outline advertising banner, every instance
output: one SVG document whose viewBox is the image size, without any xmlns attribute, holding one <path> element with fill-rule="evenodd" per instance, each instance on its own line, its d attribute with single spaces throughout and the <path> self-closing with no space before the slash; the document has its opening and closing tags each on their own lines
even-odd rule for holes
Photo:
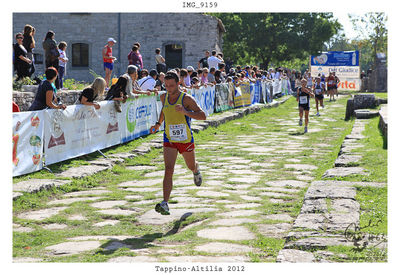
<svg viewBox="0 0 400 275">
<path fill-rule="evenodd" d="M 311 56 L 311 66 L 359 66 L 359 51 L 330 51 L 328 52 L 324 52 L 317 56 Z"/>
<path fill-rule="evenodd" d="M 217 84 L 215 87 L 215 112 L 221 112 L 234 108 L 233 93 L 234 95 L 234 87 L 232 83 L 227 83 L 223 84 Z"/>
<path fill-rule="evenodd" d="M 13 113 L 12 154 L 13 172 L 13 176 L 17 176 L 22 175 L 36 171 L 41 170 L 43 165 L 42 161 L 43 155 L 43 142 L 44 116 L 44 111 L 38 111 L 34 112 L 27 112 Z"/>
<path fill-rule="evenodd" d="M 243 107 L 252 105 L 251 104 L 251 100 L 250 85 L 248 82 L 243 82 L 245 83 L 241 83 L 238 87 L 235 87 L 234 102 L 234 104 L 235 108 Z"/>
<path fill-rule="evenodd" d="M 251 100 L 251 104 L 261 103 L 261 81 L 259 80 L 257 80 L 256 83 L 250 83 Z"/>
<path fill-rule="evenodd" d="M 193 96 L 200 107 L 206 114 L 206 116 L 208 116 L 213 113 L 214 113 L 215 99 L 215 86 L 206 86 L 208 87 L 203 87 L 199 89 L 191 89 L 187 92 L 189 93 Z"/>
<path fill-rule="evenodd" d="M 115 111 L 114 102 L 107 101 L 103 101 L 99 103 L 101 108 L 97 110 L 92 106 L 78 105 L 73 105 L 69 106 L 64 110 L 53 109 L 45 110 L 44 114 L 46 122 L 44 130 L 44 143 L 45 161 L 46 165 L 83 155 L 118 144 L 121 142 L 120 123 L 122 114 Z"/>
<path fill-rule="evenodd" d="M 344 79 L 359 78 L 360 76 L 360 69 L 361 68 L 357 67 L 334 66 L 311 66 L 311 76 L 314 77 L 318 76 L 318 74 L 323 74 L 327 77 L 331 72 L 335 72 L 335 75 L 340 79 Z"/>
<path fill-rule="evenodd" d="M 157 108 L 161 108 L 157 103 L 157 96 L 141 96 L 135 99 L 128 99 L 126 103 L 122 105 L 122 115 L 120 119 L 121 142 L 123 143 L 137 138 L 150 133 L 150 128 L 156 123 L 158 119 L 157 112 Z"/>
</svg>

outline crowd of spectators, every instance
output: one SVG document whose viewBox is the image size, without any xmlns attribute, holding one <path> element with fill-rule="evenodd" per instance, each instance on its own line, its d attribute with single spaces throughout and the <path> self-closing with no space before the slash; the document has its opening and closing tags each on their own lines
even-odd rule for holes
<svg viewBox="0 0 400 275">
<path fill-rule="evenodd" d="M 84 89 L 79 97 L 79 103 L 87 105 L 93 105 L 96 109 L 101 107 L 94 100 L 114 100 L 117 111 L 120 111 L 120 103 L 125 102 L 128 97 L 133 97 L 143 94 L 157 94 L 166 90 L 164 84 L 164 77 L 167 70 L 173 70 L 180 76 L 179 85 L 184 92 L 192 88 L 197 89 L 202 87 L 224 83 L 233 83 L 236 87 L 245 82 L 272 81 L 283 79 L 289 79 L 293 90 L 301 86 L 301 78 L 312 79 L 308 72 L 303 75 L 297 71 L 281 67 L 264 70 L 254 65 L 240 66 L 234 66 L 232 61 L 228 57 L 225 61 L 223 54 L 214 50 L 205 52 L 205 56 L 198 61 L 196 70 L 192 65 L 185 68 L 167 68 L 167 60 L 161 54 L 160 48 L 155 49 L 155 69 L 148 71 L 145 67 L 140 50 L 141 45 L 138 41 L 132 45 L 131 50 L 127 57 L 129 65 L 125 73 L 112 82 L 111 77 L 114 63 L 116 59 L 112 54 L 112 48 L 117 41 L 110 36 L 102 51 L 105 74 L 104 78 L 97 78 L 91 85 Z M 48 31 L 42 43 L 45 54 L 46 76 L 40 83 L 38 93 L 31 109 L 50 108 L 66 108 L 63 104 L 57 100 L 57 90 L 63 88 L 63 80 L 68 60 L 66 53 L 67 43 L 63 41 L 57 45 L 54 31 Z M 35 46 L 35 28 L 30 25 L 26 25 L 23 33 L 16 33 L 16 42 L 14 46 L 14 69 L 17 74 L 17 80 L 26 77 L 31 77 L 35 71 L 33 53 Z"/>
</svg>

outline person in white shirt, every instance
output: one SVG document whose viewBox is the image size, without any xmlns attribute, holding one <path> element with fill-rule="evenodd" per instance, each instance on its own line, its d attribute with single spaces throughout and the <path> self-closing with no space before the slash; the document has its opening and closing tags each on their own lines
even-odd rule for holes
<svg viewBox="0 0 400 275">
<path fill-rule="evenodd" d="M 63 77 L 65 74 L 65 70 L 66 64 L 68 61 L 65 50 L 66 50 L 67 44 L 67 43 L 63 41 L 61 42 L 60 42 L 58 46 L 58 50 L 60 54 L 59 58 L 58 56 L 59 62 L 58 74 L 59 84 L 60 89 L 64 89 L 63 86 Z"/>
<path fill-rule="evenodd" d="M 138 84 L 141 90 L 145 91 L 149 91 L 157 93 L 157 89 L 155 89 L 156 81 L 158 75 L 156 70 L 151 70 L 149 74 L 149 76 L 142 78 L 139 81 L 138 79 Z"/>
<path fill-rule="evenodd" d="M 212 52 L 212 56 L 211 56 L 207 59 L 207 63 L 208 63 L 210 69 L 213 68 L 218 69 L 218 64 L 222 61 L 216 56 L 216 52 L 214 49 Z"/>
</svg>

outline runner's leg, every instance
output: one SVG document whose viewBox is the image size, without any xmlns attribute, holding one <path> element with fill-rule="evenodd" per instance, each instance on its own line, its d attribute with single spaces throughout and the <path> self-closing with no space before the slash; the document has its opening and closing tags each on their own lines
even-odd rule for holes
<svg viewBox="0 0 400 275">
<path fill-rule="evenodd" d="M 109 87 L 109 83 L 110 79 L 111 71 L 109 68 L 105 68 L 105 77 L 106 85 L 107 89 Z"/>
<path fill-rule="evenodd" d="M 303 111 L 305 112 L 305 127 L 308 127 L 309 115 L 309 111 L 307 110 Z"/>
<path fill-rule="evenodd" d="M 190 152 L 183 152 L 182 155 L 188 168 L 189 169 L 194 173 L 198 172 L 196 170 L 195 152 L 194 150 Z"/>
<path fill-rule="evenodd" d="M 174 168 L 178 152 L 179 151 L 175 148 L 165 147 L 163 149 L 164 158 L 165 170 L 163 184 L 163 192 L 164 202 L 168 202 L 172 190 L 173 182 L 173 178 Z"/>
</svg>

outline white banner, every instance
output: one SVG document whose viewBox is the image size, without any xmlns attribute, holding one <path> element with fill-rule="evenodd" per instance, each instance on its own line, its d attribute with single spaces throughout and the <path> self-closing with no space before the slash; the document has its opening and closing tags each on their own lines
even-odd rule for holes
<svg viewBox="0 0 400 275">
<path fill-rule="evenodd" d="M 45 115 L 46 123 L 44 132 L 45 138 L 44 148 L 45 154 L 45 163 L 47 165 L 94 152 L 94 151 L 109 147 L 120 143 L 121 140 L 120 125 L 122 114 L 115 111 L 114 102 L 108 101 L 103 101 L 99 103 L 101 108 L 97 110 L 92 106 L 78 105 L 73 105 L 69 106 L 64 110 L 53 109 L 45 110 Z"/>
<path fill-rule="evenodd" d="M 139 98 L 133 99 L 129 99 L 126 103 L 122 104 L 122 117 L 120 121 L 121 133 L 121 142 L 123 143 L 137 138 L 141 136 L 146 135 L 150 133 L 150 127 L 154 125 L 158 121 L 157 110 L 157 96 L 140 96 Z"/>
<path fill-rule="evenodd" d="M 17 176 L 33 172 L 42 169 L 43 145 L 44 112 L 45 111 L 36 111 L 34 112 L 27 112 L 13 113 L 13 135 L 12 139 L 13 145 L 12 152 L 13 172 L 13 176 Z"/>
<path fill-rule="evenodd" d="M 205 112 L 206 116 L 208 116 L 214 112 L 215 96 L 215 87 L 213 86 L 208 86 L 206 87 L 202 87 L 199 89 L 192 89 L 188 90 L 188 93 L 192 95 L 202 110 Z"/>
<path fill-rule="evenodd" d="M 358 66 L 311 66 L 311 76 L 314 77 L 318 76 L 318 74 L 322 74 L 322 73 L 327 77 L 328 77 L 330 72 L 335 72 L 335 75 L 340 79 L 356 79 L 360 78 L 360 70 Z"/>
</svg>

